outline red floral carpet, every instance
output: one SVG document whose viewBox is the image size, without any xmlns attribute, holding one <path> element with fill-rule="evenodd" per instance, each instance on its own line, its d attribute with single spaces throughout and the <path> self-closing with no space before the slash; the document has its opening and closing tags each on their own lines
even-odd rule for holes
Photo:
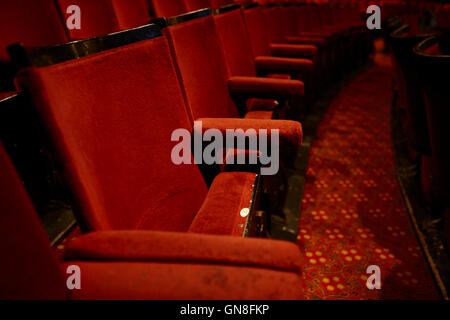
<svg viewBox="0 0 450 320">
<path fill-rule="evenodd" d="M 341 90 L 328 109 L 318 129 L 317 136 L 312 145 L 301 214 L 299 244 L 305 254 L 305 269 L 306 299 L 439 299 L 439 295 L 407 214 L 395 176 L 390 137 L 390 113 L 391 93 L 390 58 L 377 54 L 375 66 L 357 76 Z M 366 285 L 367 277 L 366 270 L 369 265 L 378 265 L 381 270 L 381 290 L 369 290 Z"/>
</svg>

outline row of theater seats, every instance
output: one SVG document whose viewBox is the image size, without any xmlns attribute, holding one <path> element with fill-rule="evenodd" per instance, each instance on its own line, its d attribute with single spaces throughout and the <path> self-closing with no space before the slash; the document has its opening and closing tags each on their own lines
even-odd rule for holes
<svg viewBox="0 0 450 320">
<path fill-rule="evenodd" d="M 431 206 L 431 218 L 441 223 L 443 216 L 447 227 L 446 236 L 450 235 L 449 223 L 450 191 L 450 154 L 448 149 L 450 133 L 447 123 L 450 115 L 447 107 L 449 99 L 448 92 L 449 82 L 447 76 L 450 60 L 450 47 L 449 28 L 436 27 L 431 29 L 424 30 L 413 24 L 404 24 L 401 15 L 391 22 L 397 27 L 390 35 L 390 41 L 394 66 L 394 92 L 396 96 L 396 110 L 400 115 L 404 133 L 407 138 L 410 160 L 416 164 L 418 176 L 420 180 L 423 197 Z"/>
<path fill-rule="evenodd" d="M 301 6 L 289 1 L 264 3 L 221 1 L 134 0 L 20 1 L 2 1 L 1 13 L 10 19 L 7 43 L 2 45 L 2 55 L 7 45 L 11 60 L 2 56 L 10 71 L 8 79 L 4 79 L 4 88 L 19 93 L 3 101 L 20 100 L 40 135 L 46 136 L 43 142 L 70 192 L 78 223 L 85 234 L 69 244 L 63 265 L 55 259 L 35 211 L 4 148 L 0 149 L 0 174 L 1 248 L 9 257 L 1 264 L 0 293 L 1 298 L 207 299 L 299 299 L 303 297 L 301 254 L 297 246 L 288 242 L 265 239 L 267 224 L 263 213 L 270 215 L 275 206 L 260 199 L 282 202 L 283 173 L 293 169 L 302 137 L 301 121 L 325 85 L 365 62 L 371 50 L 371 39 L 357 7 Z M 258 166 L 175 165 L 170 158 L 172 150 L 171 135 L 178 128 L 201 136 L 208 128 L 224 133 L 228 129 L 254 129 L 258 138 L 260 130 L 279 130 L 280 171 L 276 177 L 260 176 Z M 80 266 L 82 273 L 82 289 L 69 291 L 65 288 L 65 269 L 71 265 Z M 74 4 L 80 6 L 82 14 L 81 30 L 69 30 L 65 24 L 66 8 Z M 241 152 L 248 154 L 255 150 L 224 150 L 224 156 Z M 10 155 L 15 144 L 4 140 Z M 29 21 L 20 15 L 35 10 Z"/>
</svg>

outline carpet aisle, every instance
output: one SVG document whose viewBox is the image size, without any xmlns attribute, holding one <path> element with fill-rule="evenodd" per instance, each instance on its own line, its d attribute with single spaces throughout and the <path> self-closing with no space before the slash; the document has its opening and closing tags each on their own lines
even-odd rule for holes
<svg viewBox="0 0 450 320">
<path fill-rule="evenodd" d="M 408 216 L 395 175 L 390 133 L 390 112 L 392 87 L 390 57 L 377 53 L 374 66 L 355 77 L 341 90 L 328 109 L 318 129 L 316 138 L 312 144 L 302 205 L 298 242 L 305 255 L 305 294 L 307 299 L 439 299 L 439 295 Z M 381 290 L 369 290 L 366 285 L 367 277 L 366 268 L 371 265 L 378 265 L 381 270 Z"/>
</svg>

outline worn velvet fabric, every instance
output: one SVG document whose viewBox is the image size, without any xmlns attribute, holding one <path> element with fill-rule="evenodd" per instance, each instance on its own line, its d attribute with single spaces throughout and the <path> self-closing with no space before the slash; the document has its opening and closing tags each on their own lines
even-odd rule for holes
<svg viewBox="0 0 450 320">
<path fill-rule="evenodd" d="M 158 262 L 153 263 L 133 262 L 115 262 L 107 264 L 108 272 L 105 272 L 105 263 L 80 261 L 74 260 L 70 264 L 76 264 L 85 271 L 82 280 L 82 291 L 75 290 L 70 293 L 70 299 L 89 299 L 140 300 L 145 299 L 164 300 L 295 300 L 303 298 L 302 290 L 303 286 L 301 278 L 297 273 L 276 271 L 257 268 L 188 263 L 181 264 Z M 69 264 L 63 264 L 64 269 Z"/>
<path fill-rule="evenodd" d="M 175 144 L 170 142 L 171 133 L 178 128 L 190 129 L 191 125 L 184 106 L 183 98 L 169 53 L 167 41 L 160 37 L 50 67 L 28 70 L 21 75 L 19 83 L 30 95 L 46 125 L 52 139 L 67 180 L 82 213 L 86 230 L 137 229 L 187 231 L 208 190 L 196 165 L 174 165 L 171 160 L 171 149 Z M 155 181 L 167 181 L 171 183 L 155 183 Z"/>
<path fill-rule="evenodd" d="M 256 174 L 243 172 L 227 172 L 220 174 L 214 179 L 207 196 L 201 207 L 189 228 L 189 232 L 209 234 L 243 236 L 245 226 L 248 216 L 242 217 L 240 213 L 242 209 L 250 208 L 255 187 Z"/>
</svg>

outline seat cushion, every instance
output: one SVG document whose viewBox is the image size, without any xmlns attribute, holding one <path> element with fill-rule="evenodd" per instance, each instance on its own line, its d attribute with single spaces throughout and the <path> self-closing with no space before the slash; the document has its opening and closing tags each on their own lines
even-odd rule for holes
<svg viewBox="0 0 450 320">
<path fill-rule="evenodd" d="M 78 237 L 69 243 L 66 249 L 64 257 L 65 262 L 76 260 L 160 262 L 164 262 L 200 264 L 216 264 L 269 269 L 301 274 L 303 267 L 303 261 L 301 253 L 297 245 L 288 241 L 256 238 L 243 238 L 231 236 L 210 235 L 182 232 L 168 232 L 133 230 L 117 231 L 93 232 Z"/>
<path fill-rule="evenodd" d="M 73 261 L 69 264 L 77 264 L 82 269 L 82 290 L 72 290 L 70 298 L 86 300 L 96 299 L 147 300 L 208 300 L 212 299 L 221 300 L 269 300 L 278 299 L 287 300 L 302 299 L 302 279 L 298 273 L 277 271 L 266 269 L 204 264 L 147 263 L 143 262 L 112 262 L 114 263 Z M 63 265 L 63 271 L 69 265 Z"/>
<path fill-rule="evenodd" d="M 202 206 L 193 221 L 189 229 L 189 232 L 223 235 L 229 235 L 242 236 L 247 218 L 248 217 L 242 217 L 240 213 L 243 208 L 250 208 L 255 182 L 256 174 L 243 172 L 228 172 L 219 174 L 213 182 L 206 198 Z"/>
</svg>

